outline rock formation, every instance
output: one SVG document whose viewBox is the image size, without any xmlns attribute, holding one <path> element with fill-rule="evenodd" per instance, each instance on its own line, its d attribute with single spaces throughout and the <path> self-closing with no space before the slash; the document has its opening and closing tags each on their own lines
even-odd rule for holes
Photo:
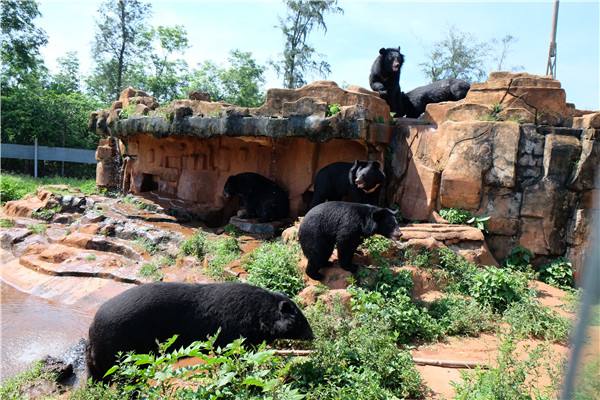
<svg viewBox="0 0 600 400">
<path fill-rule="evenodd" d="M 568 102 L 559 81 L 547 76 L 494 72 L 486 82 L 473 84 L 465 99 L 457 102 L 429 104 L 422 118 L 391 121 L 387 105 L 376 93 L 357 87 L 341 88 L 329 81 L 316 82 L 298 89 L 269 89 L 265 104 L 258 108 L 243 108 L 210 100 L 205 94 L 191 92 L 186 100 L 177 100 L 162 109 L 143 92 L 130 89 L 111 108 L 90 114 L 90 129 L 100 135 L 118 139 L 118 149 L 99 151 L 98 184 L 116 183 L 105 171 L 111 168 L 109 155 L 117 152 L 125 158 L 122 186 L 128 191 L 136 193 L 151 191 L 182 201 L 183 206 L 173 208 L 173 214 L 183 207 L 189 216 L 216 224 L 227 222 L 237 209 L 237 205 L 225 204 L 221 196 L 223 184 L 229 175 L 250 171 L 269 177 L 289 191 L 293 217 L 303 214 L 312 194 L 312 183 L 317 170 L 331 162 L 364 159 L 385 161 L 388 180 L 386 204 L 399 204 L 404 219 L 439 222 L 436 212 L 443 208 L 454 208 L 491 216 L 485 240 L 496 260 L 504 259 L 514 247 L 522 246 L 532 251 L 540 263 L 566 254 L 575 265 L 580 266 L 590 242 L 589 228 L 596 213 L 592 206 L 597 190 L 596 177 L 599 155 L 595 139 L 600 123 L 600 113 L 578 110 Z M 123 118 L 122 110 L 136 103 L 135 112 L 128 118 Z M 332 104 L 339 104 L 340 112 L 330 117 L 328 112 Z M 112 146 L 110 140 L 101 142 L 101 147 Z"/>
</svg>

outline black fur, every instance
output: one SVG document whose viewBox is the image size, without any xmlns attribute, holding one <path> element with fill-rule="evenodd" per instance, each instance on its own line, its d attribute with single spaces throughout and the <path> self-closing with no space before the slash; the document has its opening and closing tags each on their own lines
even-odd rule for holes
<svg viewBox="0 0 600 400">
<path fill-rule="evenodd" d="M 158 282 L 141 285 L 126 291 L 107 301 L 99 308 L 89 329 L 89 343 L 86 349 L 86 364 L 91 377 L 101 381 L 104 375 L 116 362 L 115 353 L 134 350 L 139 354 L 157 350 L 156 340 L 162 342 L 176 334 L 180 335 L 173 346 L 186 346 L 197 340 L 203 340 L 221 330 L 215 345 L 223 346 L 241 337 L 246 338 L 245 344 L 256 345 L 265 341 L 270 342 L 277 338 L 298 339 L 313 339 L 313 334 L 310 325 L 296 304 L 282 293 L 274 293 L 245 283 L 224 283 L 206 284 Z"/>
<path fill-rule="evenodd" d="M 290 208 L 288 195 L 285 190 L 271 180 L 258 174 L 250 172 L 247 172 L 229 177 L 224 187 L 223 196 L 228 197 L 240 194 L 245 208 L 245 213 L 240 217 L 245 219 L 259 217 L 259 222 L 267 222 L 281 219 L 288 218 Z"/>
<path fill-rule="evenodd" d="M 316 176 L 314 186 L 314 194 L 308 210 L 319 204 L 328 201 L 337 201 L 345 199 L 351 202 L 363 203 L 375 205 L 379 205 L 382 189 L 385 185 L 386 179 L 384 174 L 378 161 L 362 161 L 356 160 L 354 164 L 350 163 L 340 162 L 333 163 L 321 169 Z"/>
<path fill-rule="evenodd" d="M 386 49 L 382 47 L 379 51 L 379 55 L 375 60 L 372 66 L 369 78 L 369 83 L 372 90 L 379 92 L 381 98 L 385 99 L 387 103 L 390 107 L 390 111 L 396 113 L 397 116 L 402 116 L 404 113 L 401 97 L 401 91 L 399 82 L 401 69 L 404 62 L 404 57 L 400 52 L 400 46 L 396 49 L 390 48 Z"/>
<path fill-rule="evenodd" d="M 377 234 L 390 238 L 397 238 L 401 236 L 395 216 L 395 212 L 385 208 L 362 204 L 332 201 L 320 204 L 310 210 L 302 220 L 298 233 L 300 244 L 304 254 L 308 260 L 306 271 L 307 275 L 313 279 L 320 280 L 323 276 L 318 269 L 328 266 L 328 261 L 337 243 L 338 258 L 340 266 L 348 271 L 355 272 L 357 268 L 352 262 L 353 255 L 364 238 Z"/>
<path fill-rule="evenodd" d="M 466 95 L 470 88 L 470 83 L 459 79 L 449 78 L 416 88 L 407 93 L 402 93 L 402 101 L 404 110 L 406 117 L 413 118 L 417 118 L 425 111 L 427 104 L 448 101 L 457 101 L 463 99 Z"/>
</svg>

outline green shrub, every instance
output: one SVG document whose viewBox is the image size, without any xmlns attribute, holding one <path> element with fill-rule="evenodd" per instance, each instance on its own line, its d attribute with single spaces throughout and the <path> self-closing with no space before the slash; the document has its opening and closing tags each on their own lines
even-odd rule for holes
<svg viewBox="0 0 600 400">
<path fill-rule="evenodd" d="M 7 201 L 12 201 L 21 199 L 27 192 L 25 188 L 21 183 L 19 178 L 10 175 L 2 174 L 0 177 L 0 201 L 3 206 Z"/>
<path fill-rule="evenodd" d="M 290 297 L 296 296 L 305 286 L 301 274 L 298 268 L 299 252 L 298 244 L 290 246 L 279 241 L 264 244 L 252 252 L 245 265 L 248 272 L 247 283 L 273 291 L 282 291 Z"/>
<path fill-rule="evenodd" d="M 491 266 L 486 266 L 474 274 L 469 281 L 469 294 L 482 304 L 491 306 L 494 311 L 504 312 L 511 303 L 527 299 L 531 294 L 527 286 L 528 280 L 527 275 L 516 272 Z"/>
<path fill-rule="evenodd" d="M 291 372 L 295 379 L 297 387 L 311 399 L 335 400 L 340 399 L 381 399 L 414 398 L 420 397 L 423 387 L 423 383 L 413 363 L 410 353 L 397 347 L 390 319 L 380 319 L 379 313 L 365 313 L 355 310 L 351 314 L 340 302 L 334 302 L 331 308 L 320 301 L 306 310 L 305 314 L 311 325 L 316 338 L 313 344 L 314 353 L 300 362 Z"/>
<path fill-rule="evenodd" d="M 453 296 L 448 296 L 431 302 L 429 309 L 429 314 L 438 321 L 443 328 L 446 335 L 458 335 L 477 336 L 479 333 L 493 330 L 494 327 L 495 317 L 490 307 L 481 304 L 473 299 Z"/>
<path fill-rule="evenodd" d="M 395 341 L 400 344 L 407 344 L 418 338 L 428 340 L 440 338 L 443 334 L 442 326 L 430 315 L 425 307 L 421 307 L 412 302 L 409 296 L 399 291 L 390 291 L 383 285 L 382 290 L 375 292 L 351 285 L 348 290 L 352 295 L 351 303 L 352 309 L 359 320 L 371 319 L 370 323 L 377 321 L 388 323 Z"/>
<path fill-rule="evenodd" d="M 551 264 L 540 267 L 538 274 L 540 280 L 550 285 L 561 289 L 568 290 L 572 289 L 575 285 L 573 273 L 574 273 L 574 269 L 571 263 L 564 257 L 559 258 L 551 261 Z"/>
<path fill-rule="evenodd" d="M 532 254 L 532 252 L 522 246 L 513 249 L 508 257 L 502 261 L 502 265 L 507 268 L 519 271 L 526 271 L 531 269 L 530 261 Z"/>
</svg>

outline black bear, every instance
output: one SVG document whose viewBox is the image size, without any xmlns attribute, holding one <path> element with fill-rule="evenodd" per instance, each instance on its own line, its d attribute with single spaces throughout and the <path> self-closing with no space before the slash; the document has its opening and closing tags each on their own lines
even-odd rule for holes
<svg viewBox="0 0 600 400">
<path fill-rule="evenodd" d="M 390 108 L 390 111 L 396 113 L 397 117 L 404 115 L 400 86 L 399 82 L 400 78 L 400 71 L 404 62 L 404 57 L 400 52 L 400 46 L 396 49 L 390 48 L 386 49 L 382 47 L 379 51 L 379 55 L 375 60 L 372 66 L 369 78 L 369 83 L 372 90 L 379 92 L 381 98 L 385 99 Z"/>
<path fill-rule="evenodd" d="M 433 103 L 437 103 L 445 101 L 457 101 L 463 99 L 466 95 L 470 88 L 470 83 L 459 79 L 450 78 L 434 82 L 430 84 L 418 87 L 407 93 L 402 93 L 402 101 L 404 110 L 406 117 L 413 118 L 418 118 L 425 110 L 427 104 Z"/>
<path fill-rule="evenodd" d="M 180 335 L 173 346 L 186 346 L 197 340 L 206 340 L 208 336 L 216 334 L 219 327 L 221 331 L 214 346 L 223 346 L 241 337 L 245 338 L 245 344 L 258 345 L 264 341 L 271 342 L 277 338 L 296 339 L 313 339 L 313 332 L 305 317 L 296 304 L 282 293 L 276 293 L 247 284 L 234 282 L 205 284 L 166 282 L 157 282 L 137 286 L 122 293 L 104 303 L 97 311 L 89 329 L 89 338 L 85 359 L 90 376 L 96 380 L 103 380 L 104 375 L 116 362 L 116 353 L 134 351 L 139 354 L 157 350 L 157 341 L 162 342 L 176 334 Z"/>
<path fill-rule="evenodd" d="M 353 255 L 364 238 L 376 234 L 380 234 L 389 238 L 396 239 L 401 236 L 395 215 L 391 210 L 363 204 L 333 201 L 320 204 L 310 210 L 302 220 L 298 232 L 299 241 L 304 254 L 308 260 L 306 273 L 311 279 L 320 280 L 323 276 L 318 269 L 328 266 L 328 261 L 337 243 L 338 258 L 340 266 L 344 269 L 354 273 L 358 267 L 352 264 Z"/>
<path fill-rule="evenodd" d="M 375 205 L 379 205 L 382 188 L 385 184 L 386 179 L 385 175 L 381 169 L 381 164 L 377 161 L 362 161 L 356 160 L 354 164 L 343 162 L 336 162 L 322 168 L 316 175 L 314 186 L 314 194 L 311 202 L 309 206 L 309 210 L 315 206 L 328 200 L 333 201 L 341 200 L 345 197 L 348 201 Z"/>
<path fill-rule="evenodd" d="M 249 172 L 234 175 L 229 177 L 225 184 L 223 192 L 223 196 L 227 198 L 240 194 L 246 211 L 240 217 L 244 219 L 259 217 L 259 222 L 269 222 L 274 220 L 283 219 L 288 217 L 290 208 L 288 195 L 284 189 L 271 180 L 261 175 Z"/>
</svg>

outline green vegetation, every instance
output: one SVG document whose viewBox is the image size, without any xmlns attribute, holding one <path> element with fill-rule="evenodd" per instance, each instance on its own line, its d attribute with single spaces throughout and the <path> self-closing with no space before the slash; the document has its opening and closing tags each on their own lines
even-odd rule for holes
<svg viewBox="0 0 600 400">
<path fill-rule="evenodd" d="M 329 104 L 327 107 L 326 117 L 328 117 L 328 118 L 340 112 L 340 104 L 336 104 L 338 103 L 334 104 Z"/>
<path fill-rule="evenodd" d="M 477 399 L 554 399 L 559 383 L 560 377 L 563 372 L 563 364 L 548 345 L 541 344 L 531 350 L 528 345 L 520 352 L 516 351 L 517 339 L 510 335 L 505 335 L 499 347 L 499 351 L 496 361 L 497 365 L 485 370 L 478 368 L 472 372 L 461 371 L 462 381 L 453 384 L 456 396 L 454 399 L 464 400 Z M 541 374 L 550 377 L 551 384 L 547 386 L 541 386 L 540 379 Z M 555 362 L 547 362 L 553 358 Z M 528 357 L 520 357 L 525 354 Z"/>
<path fill-rule="evenodd" d="M 3 172 L 0 178 L 0 182 L 1 200 L 3 205 L 7 201 L 17 200 L 21 199 L 28 194 L 36 194 L 38 186 L 45 185 L 65 185 L 72 189 L 71 193 L 76 194 L 75 189 L 78 189 L 81 193 L 86 195 L 93 194 L 100 194 L 107 195 L 107 193 L 101 193 L 96 186 L 95 179 L 82 179 L 53 176 L 49 176 L 36 179 L 30 176 L 12 174 Z M 47 189 L 51 191 L 57 191 L 57 189 L 51 188 Z"/>
<path fill-rule="evenodd" d="M 571 263 L 564 257 L 559 258 L 551 261 L 550 265 L 541 266 L 538 272 L 539 279 L 544 282 L 552 286 L 566 290 L 571 290 L 575 287 L 574 275 L 574 269 Z"/>
<path fill-rule="evenodd" d="M 11 219 L 4 219 L 0 220 L 0 227 L 9 228 L 13 227 L 15 225 L 15 221 Z"/>
<path fill-rule="evenodd" d="M 47 226 L 45 223 L 42 223 L 38 224 L 31 224 L 27 226 L 27 229 L 31 230 L 33 234 L 40 234 L 42 235 L 46 233 L 46 230 Z"/>
<path fill-rule="evenodd" d="M 491 216 L 485 215 L 475 216 L 468 211 L 451 208 L 449 209 L 443 209 L 439 211 L 440 216 L 445 219 L 451 224 L 471 225 L 487 233 L 487 222 Z"/>
<path fill-rule="evenodd" d="M 206 252 L 206 234 L 199 229 L 198 229 L 196 233 L 191 237 L 183 241 L 180 245 L 180 254 L 184 256 L 193 256 L 199 259 L 203 258 Z"/>
<path fill-rule="evenodd" d="M 290 298 L 297 294 L 305 287 L 301 273 L 298 269 L 298 262 L 300 253 L 299 245 L 289 245 L 279 241 L 264 244 L 252 252 L 244 265 L 248 272 L 248 277 L 245 282 L 270 290 L 277 291 L 283 290 Z"/>
</svg>

